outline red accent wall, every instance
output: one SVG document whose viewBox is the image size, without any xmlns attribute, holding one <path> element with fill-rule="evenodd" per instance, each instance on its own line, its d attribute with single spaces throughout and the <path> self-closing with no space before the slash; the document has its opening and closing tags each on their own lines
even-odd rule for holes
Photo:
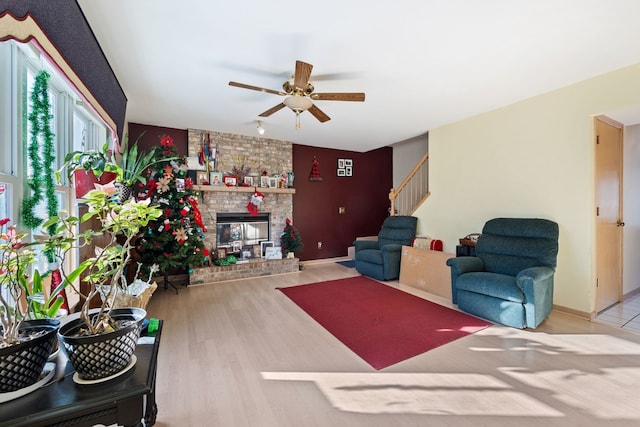
<svg viewBox="0 0 640 427">
<path fill-rule="evenodd" d="M 159 145 L 161 137 L 167 135 L 173 138 L 178 155 L 187 155 L 188 151 L 188 131 L 184 129 L 180 129 L 140 124 L 134 123 L 129 123 L 128 128 L 129 145 L 133 144 L 138 139 L 139 150 L 148 151 L 154 146 Z"/>
<path fill-rule="evenodd" d="M 389 201 L 388 196 L 393 180 L 392 176 L 393 152 L 392 148 L 386 147 L 364 153 L 293 144 L 293 165 L 295 176 L 294 186 L 296 190 L 293 201 L 294 213 L 294 225 L 300 232 L 304 245 L 304 250 L 296 255 L 302 260 L 312 260 L 345 256 L 356 237 L 362 236 L 377 235 L 384 220 L 388 216 Z M 353 177 L 338 177 L 336 172 L 338 158 L 353 159 Z M 308 180 L 315 156 L 320 163 L 319 168 L 323 182 L 312 182 Z M 345 207 L 345 214 L 339 214 L 339 207 Z M 322 242 L 322 248 L 318 249 L 317 242 Z"/>
</svg>

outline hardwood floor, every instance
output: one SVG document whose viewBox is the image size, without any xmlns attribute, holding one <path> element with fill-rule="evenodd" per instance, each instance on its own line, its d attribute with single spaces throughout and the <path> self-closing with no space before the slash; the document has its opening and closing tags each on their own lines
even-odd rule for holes
<svg viewBox="0 0 640 427">
<path fill-rule="evenodd" d="M 640 426 L 640 335 L 555 312 L 536 330 L 518 330 L 496 325 L 377 372 L 333 337 L 275 288 L 357 275 L 355 270 L 332 263 L 307 265 L 300 273 L 181 288 L 179 294 L 159 288 L 148 305 L 149 316 L 164 319 L 157 380 L 158 427 L 217 426 L 229 427 L 384 426 L 588 426 Z M 392 285 L 446 305 L 448 301 L 389 281 Z"/>
</svg>

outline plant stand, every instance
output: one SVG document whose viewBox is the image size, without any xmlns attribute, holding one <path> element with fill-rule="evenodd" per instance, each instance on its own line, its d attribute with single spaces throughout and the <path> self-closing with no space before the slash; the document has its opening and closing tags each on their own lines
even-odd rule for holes
<svg viewBox="0 0 640 427">
<path fill-rule="evenodd" d="M 176 294 L 180 293 L 179 292 L 178 289 L 174 284 L 169 281 L 168 274 L 168 270 L 165 269 L 164 274 L 164 289 L 167 290 L 169 286 L 170 287 L 174 289 Z"/>
<path fill-rule="evenodd" d="M 14 427 L 42 427 L 54 425 L 84 426 L 100 424 L 108 426 L 117 424 L 126 426 L 141 425 L 140 421 L 143 417 L 145 425 L 151 426 L 155 423 L 158 410 L 155 398 L 157 361 L 163 323 L 161 319 L 154 337 L 143 331 L 141 340 L 135 350 L 137 361 L 135 367 L 125 375 L 97 385 L 78 385 L 72 379 L 74 370 L 71 364 L 66 361 L 66 355 L 60 354 L 63 359 L 60 364 L 64 381 L 54 381 L 26 396 L 3 404 L 0 413 L 0 426 L 10 425 Z"/>
</svg>

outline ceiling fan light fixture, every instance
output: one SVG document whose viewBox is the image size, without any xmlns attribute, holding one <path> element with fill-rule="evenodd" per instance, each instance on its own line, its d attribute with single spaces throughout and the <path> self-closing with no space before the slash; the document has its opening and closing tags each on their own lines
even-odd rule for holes
<svg viewBox="0 0 640 427">
<path fill-rule="evenodd" d="M 257 129 L 259 134 L 262 135 L 265 133 L 265 130 L 262 125 L 262 121 L 261 120 L 257 120 Z"/>
<path fill-rule="evenodd" d="M 309 109 L 313 104 L 309 99 L 301 96 L 288 96 L 283 102 L 284 104 L 297 114 L 298 114 Z"/>
</svg>

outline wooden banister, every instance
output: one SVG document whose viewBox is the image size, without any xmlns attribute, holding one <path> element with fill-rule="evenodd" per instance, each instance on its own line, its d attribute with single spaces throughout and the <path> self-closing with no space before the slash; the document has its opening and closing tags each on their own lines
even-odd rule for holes
<svg viewBox="0 0 640 427">
<path fill-rule="evenodd" d="M 420 204 L 429 197 L 428 174 L 428 153 L 426 153 L 418 163 L 402 182 L 397 189 L 391 188 L 389 195 L 391 208 L 390 215 L 411 215 Z"/>
</svg>

